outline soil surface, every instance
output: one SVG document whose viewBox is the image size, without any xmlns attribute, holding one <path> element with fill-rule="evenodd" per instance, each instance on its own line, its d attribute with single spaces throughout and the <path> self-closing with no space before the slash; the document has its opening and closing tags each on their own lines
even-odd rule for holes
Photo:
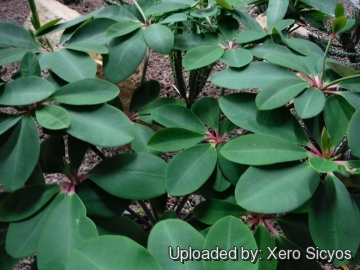
<svg viewBox="0 0 360 270">
<path fill-rule="evenodd" d="M 181 98 L 173 86 L 173 77 L 168 56 L 161 55 L 151 51 L 149 63 L 146 75 L 147 79 L 153 79 L 159 81 L 161 86 L 161 96 L 174 97 Z M 30 11 L 27 0 L 0 0 L 0 20 L 11 22 L 21 25 L 23 25 L 29 15 Z M 75 10 L 81 14 L 86 14 L 107 5 L 104 0 L 82 0 L 76 1 L 67 0 L 66 2 L 76 2 L 67 5 L 63 0 L 57 0 L 60 2 Z M 81 168 L 81 172 L 87 172 L 97 164 L 100 160 L 99 156 L 89 150 L 85 157 L 84 164 Z M 200 96 L 208 96 L 219 97 L 220 93 L 220 88 L 207 82 Z M 19 270 L 31 269 L 31 264 L 34 258 L 31 257 L 20 260 L 14 269 Z M 18 70 L 18 64 L 13 64 L 5 67 L 7 72 L 0 77 L 6 81 L 9 81 L 12 74 Z M 60 183 L 67 180 L 62 174 L 53 174 L 45 176 L 48 183 Z M 99 150 L 107 157 L 123 152 L 125 150 L 118 148 Z M 343 4 L 349 15 L 355 8 L 349 0 L 339 0 Z M 190 197 L 185 207 L 185 215 L 195 204 L 195 197 Z M 213 69 L 213 72 L 224 68 L 222 64 L 216 64 Z M 335 268 L 329 265 L 324 265 L 323 268 L 327 270 L 336 269 L 343 269 L 341 268 Z M 175 203 L 175 199 L 170 199 L 168 207 Z M 322 37 L 327 36 L 322 33 L 314 32 Z M 252 16 L 258 15 L 255 10 L 252 10 Z M 44 135 L 40 133 L 40 138 L 44 140 Z M 351 269 L 360 269 L 360 267 L 352 267 Z M 343 62 L 348 62 L 348 59 L 342 59 Z M 170 158 L 165 156 L 165 160 Z"/>
</svg>

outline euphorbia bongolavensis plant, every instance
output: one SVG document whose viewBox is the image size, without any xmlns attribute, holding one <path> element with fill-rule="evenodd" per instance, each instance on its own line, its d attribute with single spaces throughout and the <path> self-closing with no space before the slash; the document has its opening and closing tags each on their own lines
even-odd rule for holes
<svg viewBox="0 0 360 270">
<path fill-rule="evenodd" d="M 267 13 L 272 23 L 266 33 L 251 17 L 232 5 L 235 1 L 184 1 L 169 0 L 156 3 L 152 1 L 135 1 L 133 5 L 110 6 L 61 25 L 56 21 L 37 26 L 31 36 L 22 27 L 0 21 L 0 66 L 20 60 L 20 76 L 10 82 L 0 81 L 0 108 L 4 109 L 0 115 L 0 182 L 5 189 L 0 195 L 0 269 L 12 269 L 16 259 L 36 254 L 36 268 L 44 269 L 322 269 L 316 261 L 341 265 L 358 263 L 360 217 L 357 197 L 348 191 L 359 185 L 358 171 L 360 151 L 356 136 L 359 132 L 359 76 L 357 72 L 327 57 L 327 53 L 311 42 L 287 37 L 287 30 L 295 20 L 282 20 L 287 12 Z M 161 86 L 155 80 L 146 81 L 134 91 L 127 118 L 116 102 L 119 91 L 112 83 L 95 78 L 96 65 L 86 52 L 102 53 L 106 77 L 113 83 L 123 80 L 133 72 L 147 54 L 147 46 L 163 54 L 176 50 L 184 50 L 183 66 L 190 70 L 206 67 L 219 59 L 230 67 L 213 75 L 211 82 L 226 89 L 257 89 L 225 95 L 218 101 L 210 96 L 191 102 L 172 98 L 158 98 Z M 351 26 L 344 17 L 344 10 L 333 1 L 302 1 L 328 13 L 335 9 L 329 45 L 338 33 Z M 88 172 L 81 171 L 84 154 L 90 148 L 104 160 Z M 134 152 L 106 157 L 98 147 L 118 147 L 130 143 Z M 43 34 L 65 29 L 60 46 L 39 42 Z M 201 195 L 205 199 L 187 214 L 181 210 L 191 194 Z M 60 184 L 45 184 L 43 174 L 63 173 L 69 180 Z M 47 136 L 40 145 L 35 119 Z M 161 153 L 179 151 L 167 162 L 161 159 Z M 274 8 L 288 1 L 269 0 L 269 9 Z M 164 126 L 156 133 L 142 122 Z M 167 207 L 168 196 L 179 198 L 173 207 Z M 179 21 L 184 28 L 197 32 L 178 34 Z M 41 70 L 51 67 L 50 76 L 41 78 Z M 274 221 L 278 223 L 286 237 L 274 228 Z M 133 209 L 136 204 L 141 205 L 142 213 Z M 232 131 L 238 127 L 245 129 L 242 133 Z M 194 22 L 199 13 L 206 17 Z M 238 218 L 247 216 L 246 223 Z M 186 28 L 193 23 L 199 27 Z"/>
</svg>

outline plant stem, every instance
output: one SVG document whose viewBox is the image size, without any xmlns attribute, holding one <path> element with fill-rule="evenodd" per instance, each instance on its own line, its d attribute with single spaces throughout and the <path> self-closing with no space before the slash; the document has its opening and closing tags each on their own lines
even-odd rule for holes
<svg viewBox="0 0 360 270">
<path fill-rule="evenodd" d="M 178 216 L 181 212 L 181 211 L 188 200 L 190 196 L 191 195 L 184 195 L 182 199 L 175 211 L 175 212 Z"/>
<path fill-rule="evenodd" d="M 138 214 L 129 207 L 127 207 L 126 210 L 132 215 L 138 219 L 142 223 L 149 228 L 152 228 L 153 226 Z"/>
<path fill-rule="evenodd" d="M 138 202 L 145 212 L 153 225 L 154 224 L 156 223 L 155 217 L 154 219 L 154 216 L 146 205 L 144 201 L 140 200 L 138 200 Z"/>
<path fill-rule="evenodd" d="M 322 83 L 325 69 L 325 63 L 327 55 L 331 45 L 332 41 L 334 38 L 335 37 L 331 37 L 327 45 L 324 55 L 322 63 L 322 67 L 319 79 L 319 82 Z"/>
<path fill-rule="evenodd" d="M 144 23 L 148 22 L 147 21 L 147 19 L 144 13 L 141 8 L 138 4 L 136 0 L 133 0 L 134 3 L 137 9 L 138 9 L 144 20 Z"/>
<path fill-rule="evenodd" d="M 147 46 L 144 60 L 142 74 L 141 80 L 141 84 L 143 84 L 145 82 L 146 78 L 146 74 L 149 61 L 150 48 Z"/>
<path fill-rule="evenodd" d="M 324 90 L 331 86 L 343 81 L 355 78 L 359 78 L 360 76 L 360 74 L 355 74 L 357 75 L 347 76 L 349 77 L 340 78 L 331 82 L 327 85 L 321 88 L 321 90 Z"/>
<path fill-rule="evenodd" d="M 106 157 L 96 146 L 92 145 L 91 144 L 90 149 L 102 159 L 106 159 Z"/>
<path fill-rule="evenodd" d="M 270 223 L 268 220 L 263 220 L 264 225 L 271 231 L 274 236 L 278 235 L 278 233 Z"/>
</svg>

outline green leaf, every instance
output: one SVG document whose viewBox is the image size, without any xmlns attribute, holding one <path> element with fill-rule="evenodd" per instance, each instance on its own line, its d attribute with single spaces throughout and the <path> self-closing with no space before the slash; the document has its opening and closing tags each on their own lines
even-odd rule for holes
<svg viewBox="0 0 360 270">
<path fill-rule="evenodd" d="M 27 52 L 23 57 L 20 64 L 20 68 L 21 76 L 24 77 L 29 77 L 34 76 L 41 77 L 41 72 L 40 65 L 38 59 L 34 53 L 32 52 Z"/>
<path fill-rule="evenodd" d="M 244 29 L 246 30 L 242 30 L 236 37 L 236 41 L 241 44 L 250 43 L 250 42 L 257 41 L 264 38 L 268 36 L 269 35 L 261 30 L 263 29 Z"/>
<path fill-rule="evenodd" d="M 146 153 L 128 153 L 126 154 L 117 155 L 103 161 L 88 173 L 88 177 L 104 190 L 111 194 L 120 198 L 135 200 L 142 199 L 150 199 L 161 195 L 165 193 L 164 177 L 166 162 L 156 156 Z"/>
<path fill-rule="evenodd" d="M 312 167 L 317 171 L 320 173 L 326 173 L 330 172 L 335 171 L 338 169 L 338 165 L 334 162 L 333 161 L 313 156 L 315 157 L 309 157 L 309 162 Z"/>
<path fill-rule="evenodd" d="M 216 223 L 220 219 L 227 216 L 233 216 L 239 218 L 239 217 L 247 214 L 247 211 L 236 204 L 221 200 L 214 199 L 202 202 L 195 207 L 193 213 L 194 217 L 200 221 L 206 224 L 212 225 Z"/>
<path fill-rule="evenodd" d="M 70 135 L 68 135 L 68 155 L 70 162 L 71 166 L 75 169 L 77 169 L 81 166 L 82 162 L 83 159 L 89 147 L 89 144 Z"/>
<path fill-rule="evenodd" d="M 248 64 L 253 60 L 253 56 L 248 50 L 240 48 L 236 49 L 226 50 L 222 56 L 221 56 L 220 60 L 229 66 L 239 68 L 244 66 Z"/>
<path fill-rule="evenodd" d="M 234 139 L 226 143 L 220 152 L 223 156 L 231 161 L 242 164 L 253 165 L 266 165 L 289 161 L 299 160 L 308 157 L 308 152 L 300 146 L 274 136 L 263 134 L 252 134 L 250 135 L 242 136 Z"/>
<path fill-rule="evenodd" d="M 7 188 L 14 190 L 22 187 L 33 171 L 37 163 L 40 149 L 40 144 L 38 136 L 38 131 L 34 121 L 30 116 L 23 116 L 21 120 L 13 127 L 5 133 L 0 136 L 0 179 L 0 183 L 4 185 Z"/>
<path fill-rule="evenodd" d="M 286 108 L 281 108 L 269 111 L 262 111 L 257 109 L 255 102 L 255 95 L 251 94 L 232 94 L 220 98 L 219 104 L 221 109 L 228 118 L 231 121 L 238 126 L 253 132 L 258 133 L 273 135 L 297 144 L 308 144 L 308 141 L 303 130 L 298 122 Z"/>
<path fill-rule="evenodd" d="M 64 109 L 58 106 L 49 105 L 45 105 L 35 110 L 37 120 L 38 120 L 39 124 L 48 129 L 56 130 L 68 128 L 70 125 L 70 117 L 67 111 Z"/>
<path fill-rule="evenodd" d="M 37 29 L 35 33 L 35 36 L 37 36 L 37 33 L 40 32 L 41 32 L 55 25 L 63 19 L 61 18 L 57 18 L 55 19 L 50 21 L 45 23 L 45 24 Z"/>
<path fill-rule="evenodd" d="M 340 63 L 333 61 L 330 60 L 332 59 L 327 59 L 326 64 L 328 66 L 334 71 L 342 77 L 346 77 L 354 75 L 358 74 L 357 73 L 357 71 Z"/>
<path fill-rule="evenodd" d="M 309 213 L 309 223 L 311 235 L 315 243 L 320 249 L 339 250 L 349 250 L 355 255 L 360 245 L 360 234 L 357 232 L 360 225 L 360 214 L 355 202 L 345 187 L 335 175 L 329 173 L 323 184 L 319 189 L 315 197 Z M 341 262 L 341 264 L 345 264 L 346 260 Z"/>
<path fill-rule="evenodd" d="M 170 23 L 186 21 L 187 20 L 187 16 L 185 14 L 181 13 L 177 13 L 170 15 L 158 22 L 158 23 L 162 24 L 166 24 Z"/>
<path fill-rule="evenodd" d="M 216 130 L 218 129 L 218 125 L 220 114 L 220 108 L 218 102 L 215 98 L 211 97 L 204 97 L 200 99 L 199 99 L 192 104 L 191 110 L 200 120 L 203 123 L 210 126 L 211 127 Z"/>
<path fill-rule="evenodd" d="M 147 144 L 149 148 L 158 151 L 166 152 L 167 151 L 174 151 L 193 146 L 205 139 L 204 134 L 198 133 L 187 129 L 179 128 L 165 128 L 155 133 L 149 140 Z"/>
<path fill-rule="evenodd" d="M 16 190 L 0 202 L 0 222 L 14 222 L 22 220 L 32 215 L 41 209 L 60 189 L 58 185 L 31 185 Z"/>
<path fill-rule="evenodd" d="M 345 17 L 342 16 L 340 17 L 335 18 L 332 22 L 332 32 L 333 34 L 337 34 L 341 29 L 345 27 L 347 21 Z"/>
<path fill-rule="evenodd" d="M 214 45 L 215 46 L 220 44 L 220 38 L 221 40 L 220 34 L 212 33 L 186 33 L 184 34 L 178 34 L 175 36 L 173 49 L 178 50 L 187 51 L 195 47 L 202 46 Z"/>
<path fill-rule="evenodd" d="M 8 114 L 0 113 L 0 135 L 4 133 L 16 124 L 18 123 L 18 122 L 21 118 L 21 116 L 17 115 Z"/>
<path fill-rule="evenodd" d="M 87 216 L 93 219 L 95 218 L 104 219 L 113 218 L 122 214 L 131 202 L 131 201 L 123 199 L 113 196 L 106 192 L 93 182 L 88 179 L 86 179 L 79 184 L 76 189 L 76 193 L 84 204 L 86 209 Z"/>
<path fill-rule="evenodd" d="M 354 114 L 348 126 L 348 142 L 353 155 L 360 157 L 360 145 L 358 142 L 358 135 L 360 131 L 360 124 L 359 126 L 360 120 L 360 110 L 357 110 Z"/>
<path fill-rule="evenodd" d="M 266 11 L 268 27 L 270 29 L 272 29 L 275 23 L 283 19 L 288 9 L 289 4 L 289 0 L 269 0 L 268 7 Z"/>
<path fill-rule="evenodd" d="M 259 265 L 258 259 L 251 258 L 249 250 L 258 251 L 257 255 L 260 255 L 256 242 L 249 228 L 239 219 L 231 216 L 229 216 L 221 219 L 212 226 L 207 235 L 204 245 L 204 249 L 210 251 L 218 248 L 220 250 L 226 250 L 228 260 L 206 260 L 204 263 L 206 270 L 225 269 L 238 269 L 257 270 Z M 248 252 L 246 254 L 244 250 Z"/>
<path fill-rule="evenodd" d="M 348 79 L 340 82 L 338 85 L 343 88 L 354 91 L 355 92 L 359 93 L 360 91 L 360 78 L 358 77 L 356 78 Z"/>
<path fill-rule="evenodd" d="M 238 32 L 239 28 L 239 23 L 236 19 L 231 16 L 223 16 L 225 17 L 221 17 L 218 21 L 218 27 L 221 33 L 225 36 L 228 41 L 233 41 L 233 40 Z"/>
<path fill-rule="evenodd" d="M 36 49 L 40 49 L 40 45 L 32 39 L 28 32 L 22 27 L 13 23 L 9 22 L 0 21 L 0 34 L 2 37 L 1 42 L 0 40 L 0 45 L 6 45 L 16 47 L 25 48 Z"/>
<path fill-rule="evenodd" d="M 334 12 L 337 2 L 336 0 L 330 0 L 326 1 L 318 0 L 302 0 L 302 2 L 315 8 L 322 12 L 327 14 L 330 15 L 334 15 Z"/>
<path fill-rule="evenodd" d="M 318 173 L 312 167 L 305 163 L 298 163 L 287 163 L 261 167 L 250 167 L 240 178 L 236 186 L 235 194 L 237 202 L 239 205 L 249 211 L 259 213 L 278 213 L 289 212 L 299 207 L 312 197 L 318 187 L 320 180 Z"/>
<path fill-rule="evenodd" d="M 258 248 L 262 251 L 261 255 L 262 254 L 261 258 L 263 258 L 265 259 L 263 259 L 259 260 L 259 266 L 258 270 L 275 270 L 277 265 L 277 260 L 270 260 L 264 258 L 266 258 L 271 254 L 269 249 L 273 250 L 275 246 L 275 243 L 266 227 L 264 225 L 260 224 L 261 225 L 258 225 L 254 233 L 254 237 L 256 241 Z"/>
<path fill-rule="evenodd" d="M 216 0 L 216 3 L 222 7 L 228 10 L 233 10 L 232 4 L 231 6 L 226 0 Z"/>
<path fill-rule="evenodd" d="M 168 219 L 157 223 L 151 231 L 148 242 L 148 250 L 157 260 L 163 269 L 203 269 L 203 262 L 200 260 L 189 260 L 181 262 L 180 259 L 181 254 L 178 249 L 184 249 L 189 250 L 189 248 L 200 250 L 202 250 L 205 240 L 203 236 L 190 225 L 182 220 L 174 219 Z M 166 239 L 166 241 L 159 241 L 159 239 Z"/>
<path fill-rule="evenodd" d="M 339 95 L 345 98 L 354 108 L 356 111 L 359 107 L 360 109 L 360 96 L 359 94 L 355 92 L 345 91 L 341 91 L 340 90 Z"/>
<path fill-rule="evenodd" d="M 53 72 L 61 78 L 69 82 L 74 82 L 82 79 L 95 77 L 96 73 L 96 63 L 87 53 L 74 51 L 64 48 L 53 53 L 49 61 L 49 65 Z"/>
<path fill-rule="evenodd" d="M 326 126 L 332 141 L 331 146 L 336 147 L 343 139 L 347 132 L 348 126 L 352 117 L 354 113 L 353 107 L 342 97 L 339 95 L 332 95 L 326 99 L 324 111 L 324 118 Z"/>
<path fill-rule="evenodd" d="M 41 144 L 40 155 L 39 159 L 39 163 L 43 172 L 46 173 L 64 173 L 64 165 L 63 160 L 65 156 L 65 146 L 63 137 L 58 135 L 49 135 Z"/>
<path fill-rule="evenodd" d="M 188 51 L 183 58 L 183 64 L 184 68 L 188 70 L 192 70 L 206 66 L 216 61 L 223 55 L 224 51 L 224 49 L 218 45 L 208 45 L 206 46 L 201 46 L 193 48 Z"/>
<path fill-rule="evenodd" d="M 8 231 L 6 238 L 6 250 L 12 257 L 17 258 L 21 258 L 33 255 L 36 251 L 36 249 L 41 232 L 46 221 L 49 216 L 53 210 L 64 197 L 64 194 L 58 193 L 53 199 L 38 212 L 34 215 L 29 218 L 22 221 L 10 223 Z"/>
<path fill-rule="evenodd" d="M 292 38 L 288 39 L 283 39 L 283 42 L 290 48 L 296 52 L 306 56 L 310 54 L 312 51 L 309 47 L 306 41 L 302 39 L 298 38 Z"/>
<path fill-rule="evenodd" d="M 165 186 L 168 193 L 174 196 L 181 196 L 192 193 L 201 187 L 208 179 L 211 175 L 216 165 L 217 155 L 215 148 L 209 144 L 201 144 L 187 149 L 179 153 L 171 159 L 166 168 L 165 175 Z"/>
<path fill-rule="evenodd" d="M 14 48 L 8 48 L 6 49 L 0 49 L 0 64 L 1 66 L 13 63 L 13 62 L 20 61 L 26 53 L 31 52 L 36 52 L 36 50 L 32 49 Z"/>
<path fill-rule="evenodd" d="M 151 102 L 156 100 L 160 92 L 160 84 L 158 81 L 154 80 L 149 80 L 140 85 L 133 93 L 131 99 L 130 107 L 128 111 L 133 112 L 140 110 L 145 106 Z"/>
<path fill-rule="evenodd" d="M 184 9 L 190 8 L 190 5 L 182 3 L 174 2 L 163 2 L 165 3 L 160 3 L 152 6 L 148 8 L 145 12 L 145 15 L 148 17 L 152 15 L 163 13 L 167 13 L 176 11 Z"/>
<path fill-rule="evenodd" d="M 43 100 L 50 96 L 55 90 L 54 86 L 50 83 L 44 79 L 37 77 L 24 77 L 11 82 L 6 84 L 0 96 L 0 104 L 13 106 L 17 106 L 26 105 L 38 102 Z"/>
<path fill-rule="evenodd" d="M 279 80 L 275 80 L 271 83 L 263 88 L 261 90 L 257 95 L 255 101 L 257 107 L 261 110 L 269 110 L 273 109 L 278 108 L 285 105 L 289 102 L 306 88 L 310 84 L 307 82 L 305 82 L 300 79 L 294 79 L 290 79 L 286 81 Z"/>
<path fill-rule="evenodd" d="M 339 4 L 336 4 L 335 10 L 335 14 L 334 14 L 336 18 L 339 17 L 345 16 L 346 14 L 345 15 L 345 10 L 342 4 L 341 3 L 337 3 Z"/>
<path fill-rule="evenodd" d="M 296 78 L 297 76 L 288 70 L 277 65 L 265 62 L 254 62 L 249 64 L 246 68 L 242 68 L 238 69 L 230 68 L 224 70 L 216 73 L 212 76 L 211 81 L 212 83 L 221 87 L 233 89 L 262 88 L 275 80 L 281 80 L 285 81 L 292 78 Z"/>
<path fill-rule="evenodd" d="M 258 22 L 253 18 L 245 12 L 244 12 L 239 9 L 235 9 L 232 12 L 233 17 L 238 20 L 249 28 L 259 30 L 257 31 L 262 31 L 262 28 Z"/>
<path fill-rule="evenodd" d="M 119 95 L 119 90 L 117 86 L 107 81 L 96 78 L 87 78 L 89 79 L 84 79 L 70 83 L 60 88 L 54 93 L 51 95 L 50 99 L 66 104 L 73 105 L 91 105 L 103 103 L 107 102 L 113 99 Z"/>
<path fill-rule="evenodd" d="M 127 237 L 110 235 L 105 235 L 86 241 L 75 248 L 71 253 L 66 263 L 65 269 L 77 269 L 81 270 L 90 269 L 102 269 L 113 270 L 121 268 L 124 269 L 134 269 L 138 268 L 145 269 L 156 269 L 160 270 L 161 268 L 159 264 L 150 253 L 146 249 Z M 119 256 L 114 256 L 114 251 L 119 251 Z M 103 247 L 99 251 L 99 246 Z"/>
<path fill-rule="evenodd" d="M 161 54 L 166 54 L 170 53 L 174 43 L 174 35 L 170 30 L 169 28 L 161 24 L 151 24 L 144 32 L 144 37 L 145 41 L 148 45 L 151 48 L 155 51 Z"/>
<path fill-rule="evenodd" d="M 298 71 L 304 74 L 308 74 L 310 73 L 305 62 L 305 58 L 301 56 L 293 54 L 285 53 L 269 53 L 271 54 L 267 54 L 263 55 L 263 58 L 274 64 L 275 64 L 294 70 Z"/>
<path fill-rule="evenodd" d="M 151 115 L 155 121 L 166 127 L 175 127 L 182 128 L 199 133 L 206 134 L 207 130 L 196 115 L 190 110 L 182 106 L 174 105 L 166 105 L 152 111 Z"/>
<path fill-rule="evenodd" d="M 85 42 L 80 42 L 68 44 L 64 47 L 67 49 L 83 52 L 91 52 L 101 54 L 107 54 L 108 52 L 108 51 L 107 47 L 101 44 L 96 43 L 87 41 Z"/>
<path fill-rule="evenodd" d="M 53 210 L 47 219 L 43 227 L 36 250 L 37 256 L 37 262 L 39 269 L 49 269 L 58 270 L 63 269 L 69 256 L 73 249 L 88 239 L 95 238 L 98 236 L 95 224 L 91 220 L 86 217 L 86 208 L 76 194 L 71 194 L 62 199 Z M 55 231 L 54 228 L 58 228 Z"/>
<path fill-rule="evenodd" d="M 68 112 L 71 119 L 71 126 L 65 131 L 69 134 L 79 139 L 101 147 L 114 147 L 127 144 L 134 139 L 134 129 L 130 121 L 126 115 L 119 110 L 107 104 L 102 105 L 86 106 L 78 106 L 62 105 Z"/>
<path fill-rule="evenodd" d="M 148 153 L 155 154 L 153 155 L 161 156 L 162 153 L 157 151 L 151 150 L 147 145 L 147 144 L 150 139 L 155 133 L 152 129 L 148 127 L 141 124 L 135 123 L 133 123 L 135 131 L 135 139 L 131 142 L 131 146 L 133 150 L 137 153 L 143 152 Z"/>
<path fill-rule="evenodd" d="M 138 30 L 128 36 L 128 35 L 112 39 L 108 46 L 109 51 L 108 55 L 103 56 L 104 71 L 107 78 L 110 82 L 117 83 L 124 80 L 134 73 L 140 64 L 146 52 L 146 43 L 145 43 L 142 30 Z"/>
<path fill-rule="evenodd" d="M 213 189 L 218 192 L 222 192 L 228 189 L 231 185 L 231 184 L 225 177 L 220 168 L 218 164 L 216 166 L 216 171 L 213 172 L 213 174 L 215 181 L 213 184 Z"/>
<path fill-rule="evenodd" d="M 95 223 L 100 236 L 105 235 L 122 235 L 127 237 L 135 241 L 139 244 L 145 247 L 147 246 L 148 234 L 142 229 L 140 225 L 133 220 L 125 216 L 119 216 L 109 219 L 100 219 L 94 220 Z"/>
<path fill-rule="evenodd" d="M 132 32 L 142 27 L 143 25 L 144 24 L 139 21 L 121 21 L 121 22 L 114 24 L 109 27 L 106 32 L 106 37 L 110 39 L 111 38 L 123 36 Z"/>
<path fill-rule="evenodd" d="M 202 9 L 198 9 L 192 10 L 190 11 L 190 15 L 194 17 L 201 18 L 211 17 L 215 15 L 218 11 L 218 6 L 214 6 L 216 5 L 212 6 L 208 7 L 210 8 Z"/>
<path fill-rule="evenodd" d="M 185 107 L 186 106 L 184 102 L 176 98 L 159 98 L 147 104 L 138 110 L 137 114 L 142 115 L 151 114 L 152 110 L 153 110 L 162 106 L 167 105 L 174 104 L 172 105 L 177 105 Z"/>
<path fill-rule="evenodd" d="M 305 119 L 313 117 L 317 115 L 324 109 L 325 103 L 325 97 L 321 90 L 320 90 L 316 88 L 308 88 L 300 95 L 294 99 L 295 110 L 299 117 L 303 119 Z"/>
</svg>

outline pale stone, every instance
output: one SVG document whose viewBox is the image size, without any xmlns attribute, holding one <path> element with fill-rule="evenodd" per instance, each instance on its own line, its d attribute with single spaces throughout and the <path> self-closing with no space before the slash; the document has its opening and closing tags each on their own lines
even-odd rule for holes
<svg viewBox="0 0 360 270">
<path fill-rule="evenodd" d="M 291 28 L 294 29 L 296 29 L 295 30 L 291 32 L 290 36 L 292 37 L 299 38 L 307 39 L 309 35 L 309 31 L 305 28 L 298 25 L 299 24 L 293 24 L 295 25 Z M 255 18 L 265 32 L 267 32 L 268 31 L 267 18 L 262 14 L 261 14 Z"/>
<path fill-rule="evenodd" d="M 81 16 L 77 11 L 71 9 L 57 1 L 53 0 L 35 0 L 35 2 L 39 16 L 40 23 L 43 25 L 50 21 L 59 18 L 63 18 L 59 23 L 71 20 Z M 52 44 L 58 44 L 63 31 L 60 31 L 46 36 Z M 24 28 L 34 30 L 33 25 L 32 27 L 31 20 L 32 15 L 31 11 L 28 17 L 24 24 Z"/>
</svg>

